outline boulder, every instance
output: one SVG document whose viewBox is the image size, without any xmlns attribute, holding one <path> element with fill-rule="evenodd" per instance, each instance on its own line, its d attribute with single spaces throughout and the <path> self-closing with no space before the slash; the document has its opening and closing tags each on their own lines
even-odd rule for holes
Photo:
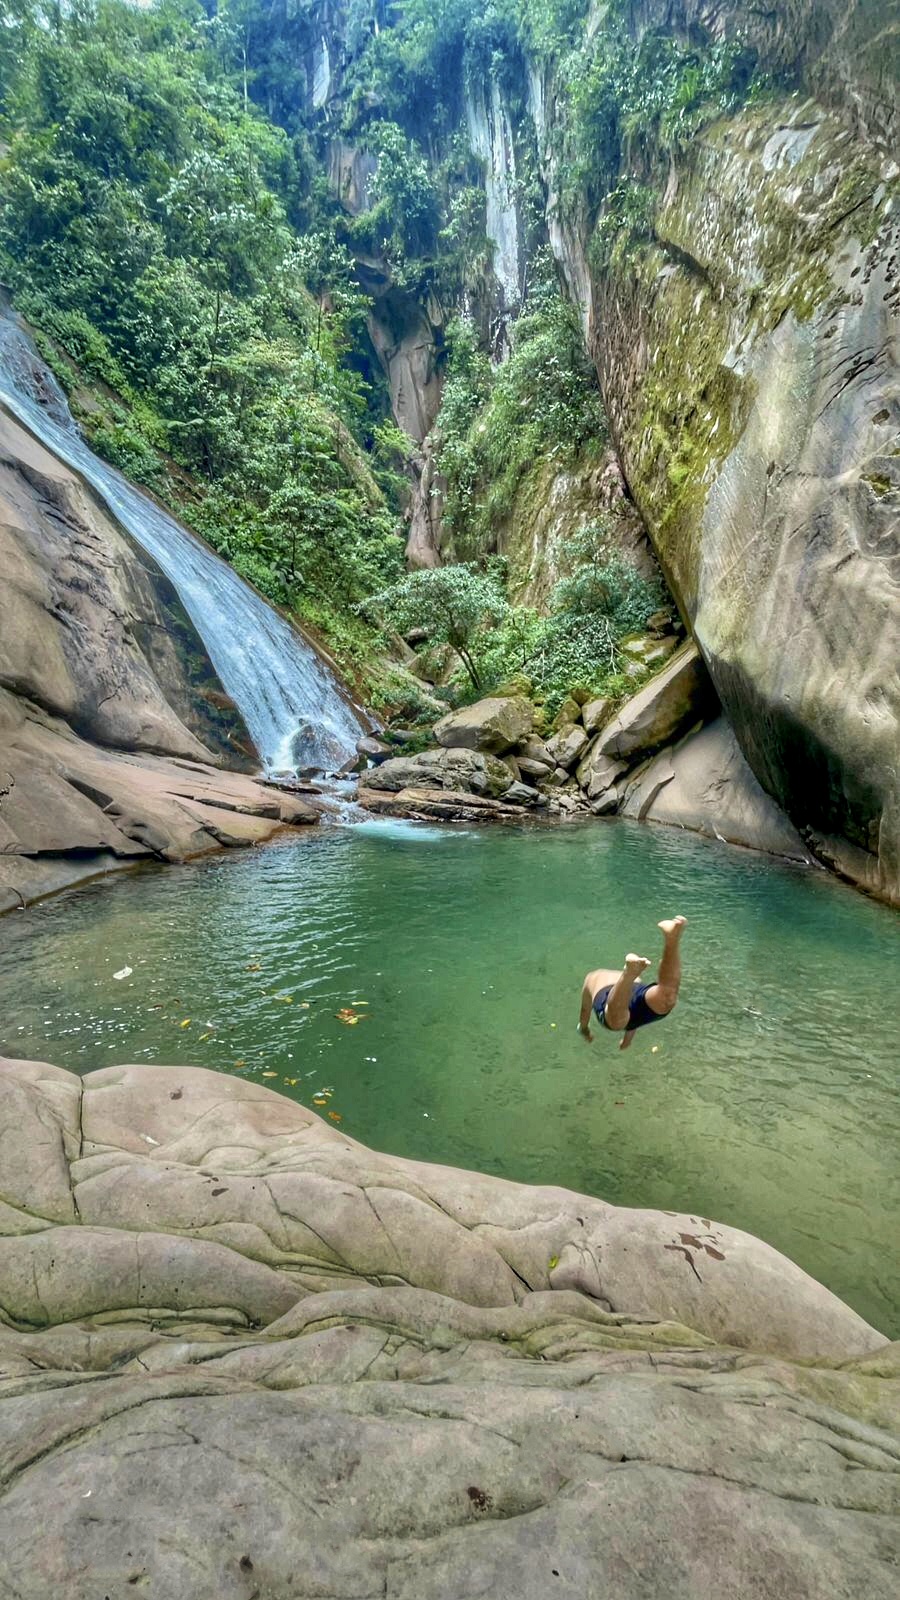
<svg viewBox="0 0 900 1600">
<path fill-rule="evenodd" d="M 571 769 L 579 759 L 588 744 L 588 736 L 583 727 L 576 724 L 569 724 L 561 729 L 547 741 L 547 752 L 553 759 L 554 763 L 567 769 Z"/>
<path fill-rule="evenodd" d="M 647 620 L 647 633 L 653 638 L 661 638 L 676 631 L 675 620 L 670 612 L 663 608 L 653 613 Z"/>
<path fill-rule="evenodd" d="M 413 756 L 392 757 L 365 775 L 367 788 L 396 792 L 409 787 L 423 786 L 459 792 L 469 792 L 496 797 L 504 793 L 515 780 L 512 770 L 506 763 L 491 755 L 469 749 L 452 748 L 425 751 Z"/>
<path fill-rule="evenodd" d="M 358 741 L 356 746 L 357 754 L 364 758 L 366 762 L 376 765 L 392 757 L 392 746 L 384 741 L 373 736 L 366 736 Z"/>
<path fill-rule="evenodd" d="M 568 696 L 562 703 L 553 720 L 552 727 L 554 731 L 558 731 L 572 724 L 577 724 L 581 717 L 581 705 L 574 697 Z"/>
<path fill-rule="evenodd" d="M 718 711 L 718 700 L 695 644 L 688 642 L 673 656 L 669 663 L 638 693 L 626 702 L 614 719 L 603 728 L 592 748 L 600 755 L 611 757 L 631 765 L 670 744 L 691 726 L 709 720 Z"/>
<path fill-rule="evenodd" d="M 551 763 L 535 760 L 524 756 L 520 756 L 515 759 L 521 776 L 539 783 L 553 771 L 553 767 Z"/>
<path fill-rule="evenodd" d="M 519 745 L 516 757 L 521 761 L 523 756 L 531 761 L 540 763 L 548 767 L 552 768 L 555 764 L 545 741 L 533 734 Z"/>
<path fill-rule="evenodd" d="M 576 774 L 578 783 L 587 796 L 592 801 L 607 793 L 628 770 L 628 764 L 606 755 L 600 748 L 600 739 L 596 738 L 579 764 Z"/>
<path fill-rule="evenodd" d="M 674 636 L 669 635 L 661 638 L 650 636 L 639 637 L 624 641 L 621 646 L 622 652 L 633 661 L 650 670 L 662 665 L 672 654 L 677 647 L 678 641 Z"/>
<path fill-rule="evenodd" d="M 497 820 L 520 820 L 521 806 L 510 805 L 495 799 L 482 795 L 421 786 L 411 786 L 396 792 L 361 787 L 357 797 L 359 805 L 378 814 L 417 820 L 461 821 L 478 822 Z"/>
<path fill-rule="evenodd" d="M 439 744 L 446 747 L 467 749 L 496 754 L 501 754 L 518 744 L 527 736 L 533 726 L 534 709 L 530 701 L 521 696 L 496 696 L 486 698 L 442 717 L 434 726 L 434 734 Z"/>
<path fill-rule="evenodd" d="M 763 791 L 742 754 L 726 718 L 720 717 L 673 749 L 663 751 L 644 766 L 626 783 L 620 811 L 623 815 L 678 826 L 729 842 L 808 863 L 810 854 L 795 828 L 773 799 Z"/>
<path fill-rule="evenodd" d="M 538 807 L 546 804 L 546 799 L 537 788 L 517 781 L 511 784 L 509 788 L 504 792 L 503 801 L 505 805 L 513 805 L 525 807 Z"/>
<path fill-rule="evenodd" d="M 586 731 L 589 736 L 596 734 L 609 719 L 613 711 L 615 703 L 612 699 L 605 697 L 596 697 L 585 704 L 582 709 L 582 721 Z"/>
<path fill-rule="evenodd" d="M 312 1600 L 312 1596 L 391 1596 L 393 1600 L 467 1600 L 475 1594 L 531 1600 L 613 1594 L 619 1599 L 852 1596 L 892 1600 L 900 1542 L 892 1515 L 897 1506 L 896 1349 L 845 1305 L 767 1244 L 707 1216 L 615 1207 L 595 1198 L 381 1154 L 249 1078 L 152 1062 L 73 1075 L 41 1062 L 0 1061 L 0 1194 L 5 1238 L 0 1239 L 0 1438 L 0 1591 L 24 1600 L 87 1600 L 145 1592 L 165 1600 Z"/>
</svg>

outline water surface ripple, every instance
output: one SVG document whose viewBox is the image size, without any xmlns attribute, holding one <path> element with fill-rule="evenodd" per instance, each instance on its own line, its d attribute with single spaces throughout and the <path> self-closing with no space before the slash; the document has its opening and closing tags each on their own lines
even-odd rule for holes
<svg viewBox="0 0 900 1600">
<path fill-rule="evenodd" d="M 886 1333 L 900 1334 L 900 1283 L 896 1269 L 899 925 L 895 916 L 826 877 L 681 834 L 622 822 L 525 831 L 454 830 L 373 822 L 181 868 L 152 869 L 90 886 L 0 921 L 0 1050 L 82 1070 L 124 1060 L 198 1063 L 252 1077 L 339 1118 L 344 1131 L 380 1149 L 599 1194 L 613 1202 L 694 1210 L 759 1233 L 833 1288 Z M 579 983 L 588 966 L 614 963 L 630 948 L 657 957 L 657 917 L 679 911 L 689 916 L 683 1001 L 671 1019 L 642 1033 L 626 1055 L 606 1036 L 587 1046 L 576 1033 Z M 334 1014 L 347 1006 L 363 1018 L 349 1027 Z"/>
</svg>

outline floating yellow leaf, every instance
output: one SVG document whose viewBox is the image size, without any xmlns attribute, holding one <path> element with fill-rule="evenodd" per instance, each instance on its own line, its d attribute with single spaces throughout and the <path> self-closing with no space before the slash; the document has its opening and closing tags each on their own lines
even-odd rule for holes
<svg viewBox="0 0 900 1600">
<path fill-rule="evenodd" d="M 235 1061 L 233 1065 L 237 1068 L 241 1068 L 245 1066 L 246 1062 L 244 1058 L 242 1058 Z"/>
<path fill-rule="evenodd" d="M 183 1029 L 189 1026 L 191 1021 L 189 1017 L 180 1022 L 180 1028 Z"/>
<path fill-rule="evenodd" d="M 258 961 L 252 961 L 247 965 L 246 970 L 249 971 L 257 971 L 261 970 L 261 963 Z"/>
<path fill-rule="evenodd" d="M 306 1009 L 310 1009 L 310 1002 L 306 1001 L 301 1001 L 300 1004 L 301 1008 Z"/>
<path fill-rule="evenodd" d="M 313 1105 L 324 1106 L 328 1104 L 327 1098 L 323 1096 L 313 1096 Z"/>
<path fill-rule="evenodd" d="M 296 1078 L 285 1078 L 284 1081 L 287 1084 L 291 1086 L 295 1086 L 298 1081 Z"/>
<path fill-rule="evenodd" d="M 279 1003 L 292 1004 L 293 1002 L 293 997 L 291 996 L 275 995 L 274 997 Z"/>
<path fill-rule="evenodd" d="M 553 1271 L 559 1264 L 559 1256 L 553 1256 L 549 1259 L 548 1266 L 548 1270 Z"/>
<path fill-rule="evenodd" d="M 199 1036 L 199 1042 L 203 1042 L 209 1039 L 211 1035 L 209 1032 L 205 1032 Z"/>
<path fill-rule="evenodd" d="M 342 1115 L 334 1110 L 330 1110 L 327 1114 L 329 1118 L 335 1122 L 338 1122 L 342 1121 Z"/>
<path fill-rule="evenodd" d="M 277 1073 L 274 1071 L 265 1071 L 260 1075 L 265 1078 L 269 1078 L 276 1077 Z"/>
</svg>

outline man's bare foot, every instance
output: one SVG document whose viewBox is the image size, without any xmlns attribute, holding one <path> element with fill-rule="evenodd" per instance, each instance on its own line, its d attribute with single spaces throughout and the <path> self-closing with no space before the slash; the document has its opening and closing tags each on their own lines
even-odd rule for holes
<svg viewBox="0 0 900 1600">
<path fill-rule="evenodd" d="M 641 957 L 633 953 L 628 953 L 625 958 L 624 969 L 629 975 L 636 978 L 638 976 L 649 967 L 650 963 L 649 959 Z"/>
<path fill-rule="evenodd" d="M 664 935 L 668 935 L 680 931 L 687 925 L 687 918 L 679 915 L 672 919 L 660 921 L 657 925 Z"/>
<path fill-rule="evenodd" d="M 589 1043 L 593 1041 L 593 1034 L 589 1026 L 583 1027 L 579 1024 L 579 1031 L 584 1038 Z"/>
</svg>

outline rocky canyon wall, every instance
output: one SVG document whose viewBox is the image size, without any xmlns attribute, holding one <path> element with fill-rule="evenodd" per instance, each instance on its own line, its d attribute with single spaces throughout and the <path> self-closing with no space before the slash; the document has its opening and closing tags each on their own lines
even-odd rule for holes
<svg viewBox="0 0 900 1600">
<path fill-rule="evenodd" d="M 652 188 L 652 223 L 645 233 L 623 229 L 602 260 L 592 251 L 584 217 L 556 210 L 552 239 L 573 295 L 579 298 L 626 478 L 676 597 L 700 647 L 745 755 L 763 785 L 783 806 L 820 859 L 881 896 L 900 899 L 900 687 L 896 667 L 900 642 L 900 386 L 897 375 L 897 310 L 900 293 L 897 164 L 883 140 L 895 114 L 888 92 L 892 38 L 886 7 L 843 8 L 797 5 L 752 21 L 751 32 L 766 65 L 790 70 L 798 86 L 721 117 L 683 145 L 656 153 L 641 179 Z M 739 6 L 647 5 L 630 7 L 635 36 L 651 24 L 727 37 L 747 20 Z"/>
</svg>

